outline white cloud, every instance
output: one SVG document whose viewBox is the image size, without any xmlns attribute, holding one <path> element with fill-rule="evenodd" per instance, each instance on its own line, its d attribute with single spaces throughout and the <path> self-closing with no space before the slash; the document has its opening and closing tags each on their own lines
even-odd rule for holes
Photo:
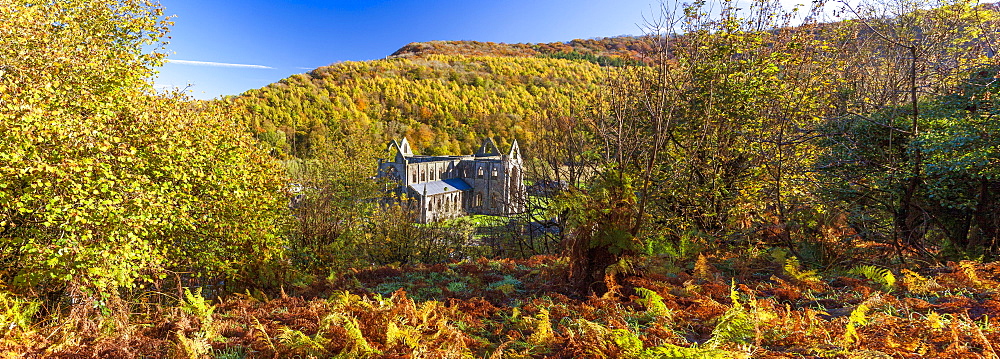
<svg viewBox="0 0 1000 359">
<path fill-rule="evenodd" d="M 224 63 L 216 62 L 200 61 L 182 60 L 178 60 L 168 59 L 167 62 L 172 63 L 185 65 L 202 66 L 224 67 L 241 68 L 268 69 L 275 69 L 272 67 L 260 65 L 244 64 Z"/>
</svg>

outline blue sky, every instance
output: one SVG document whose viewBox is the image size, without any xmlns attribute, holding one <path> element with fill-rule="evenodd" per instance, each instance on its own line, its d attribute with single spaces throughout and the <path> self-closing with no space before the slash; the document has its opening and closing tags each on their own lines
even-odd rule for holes
<svg viewBox="0 0 1000 359">
<path fill-rule="evenodd" d="M 160 0 L 167 14 L 175 16 L 168 47 L 169 61 L 160 70 L 156 86 L 186 88 L 195 98 L 208 99 L 223 95 L 236 95 L 250 89 L 262 87 L 294 74 L 343 61 L 363 61 L 383 58 L 408 43 L 436 40 L 469 40 L 514 43 L 550 42 L 643 33 L 639 26 L 645 18 L 659 13 L 659 0 L 373 0 L 369 1 L 265 0 L 221 1 L 215 0 Z M 806 0 L 782 0 L 783 3 L 810 3 Z"/>
<path fill-rule="evenodd" d="M 363 1 L 257 0 L 235 1 L 189 0 L 161 0 L 167 14 L 175 15 L 168 51 L 170 62 L 163 66 L 155 83 L 159 86 L 189 87 L 190 94 L 201 99 L 238 94 L 249 89 L 261 87 L 291 75 L 342 61 L 361 61 L 383 58 L 408 43 L 435 40 L 471 40 L 513 43 L 522 42 L 550 42 L 641 33 L 637 25 L 657 7 L 655 0 L 494 0 L 490 1 L 460 0 L 383 0 Z"/>
</svg>

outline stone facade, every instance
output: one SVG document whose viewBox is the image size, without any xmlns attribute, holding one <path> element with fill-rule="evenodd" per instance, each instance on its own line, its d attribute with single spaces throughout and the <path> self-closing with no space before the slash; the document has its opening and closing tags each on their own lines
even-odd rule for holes
<svg viewBox="0 0 1000 359">
<path fill-rule="evenodd" d="M 400 185 L 394 190 L 397 196 L 411 200 L 418 214 L 417 219 L 421 224 L 473 214 L 500 215 L 523 212 L 525 207 L 526 191 L 523 182 L 523 161 L 518 144 L 515 140 L 507 154 L 502 154 L 491 139 L 485 139 L 477 152 L 472 155 L 446 156 L 415 156 L 406 138 L 399 142 L 393 141 L 388 145 L 395 158 L 379 160 L 378 177 L 392 179 Z"/>
</svg>

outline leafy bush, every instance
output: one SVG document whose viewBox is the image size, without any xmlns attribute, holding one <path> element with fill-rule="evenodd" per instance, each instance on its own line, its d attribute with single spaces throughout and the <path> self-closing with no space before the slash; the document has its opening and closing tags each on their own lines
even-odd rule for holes
<svg viewBox="0 0 1000 359">
<path fill-rule="evenodd" d="M 9 42 L 0 49 L 0 101 L 5 107 L 0 116 L 0 196 L 0 260 L 0 279 L 15 290 L 57 295 L 76 288 L 97 299 L 117 294 L 119 288 L 130 288 L 162 278 L 167 270 L 248 283 L 281 252 L 286 218 L 285 175 L 243 128 L 232 121 L 230 109 L 215 104 L 190 102 L 180 94 L 156 94 L 149 79 L 163 58 L 162 47 L 168 23 L 159 6 L 140 0 L 119 0 L 38 2 L 19 0 L 5 3 L 0 14 L 0 37 Z"/>
</svg>

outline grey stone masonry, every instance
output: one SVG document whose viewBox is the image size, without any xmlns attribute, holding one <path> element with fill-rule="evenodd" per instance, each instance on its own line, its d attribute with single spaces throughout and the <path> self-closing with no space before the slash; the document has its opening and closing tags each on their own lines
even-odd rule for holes
<svg viewBox="0 0 1000 359">
<path fill-rule="evenodd" d="M 415 156 L 408 141 L 404 138 L 399 142 L 393 141 L 388 145 L 395 158 L 379 160 L 378 177 L 391 179 L 399 184 L 393 193 L 400 198 L 410 201 L 417 213 L 417 222 L 426 223 L 473 214 L 501 215 L 523 212 L 525 207 L 526 191 L 523 181 L 523 160 L 518 143 L 514 141 L 506 155 L 501 153 L 491 138 L 485 139 L 477 152 L 472 155 L 444 156 Z"/>
</svg>

